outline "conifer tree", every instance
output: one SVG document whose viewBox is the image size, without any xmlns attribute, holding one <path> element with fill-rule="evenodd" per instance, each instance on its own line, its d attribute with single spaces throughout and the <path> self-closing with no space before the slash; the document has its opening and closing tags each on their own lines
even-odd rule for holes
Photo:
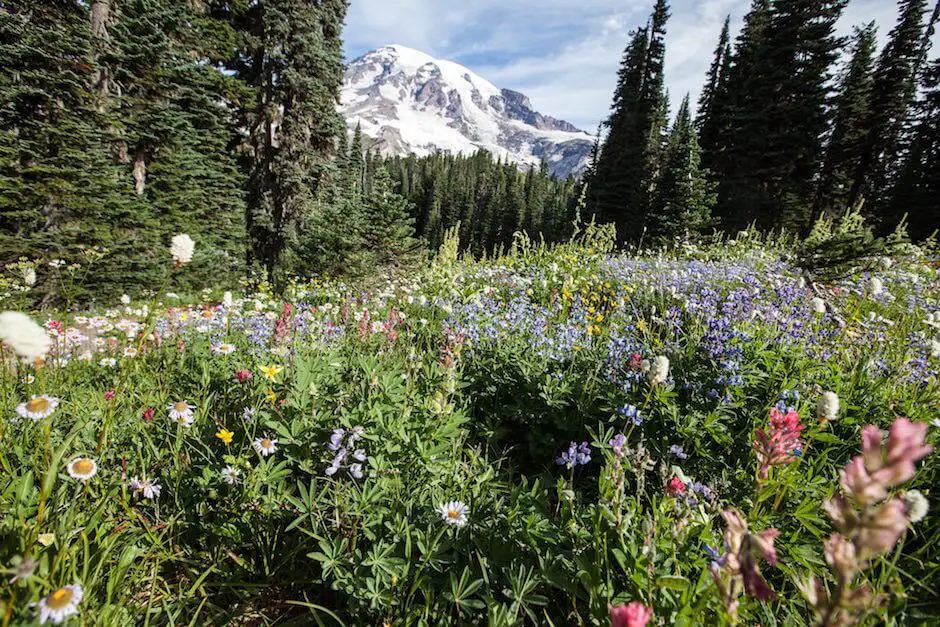
<svg viewBox="0 0 940 627">
<path fill-rule="evenodd" d="M 650 236 L 662 240 L 687 232 L 694 233 L 702 231 L 710 225 L 712 208 L 716 200 L 715 185 L 708 179 L 707 172 L 702 169 L 700 161 L 700 150 L 690 112 L 689 98 L 687 94 L 681 104 L 669 136 L 664 156 L 662 172 L 657 186 L 648 220 Z"/>
<path fill-rule="evenodd" d="M 609 131 L 588 189 L 590 209 L 600 221 L 612 221 L 617 225 L 618 237 L 622 240 L 637 239 L 641 234 L 651 190 L 658 170 L 667 111 L 667 102 L 663 71 L 665 55 L 665 30 L 669 15 L 666 0 L 657 0 L 648 27 L 634 31 L 623 56 L 610 117 L 607 122 Z"/>
<path fill-rule="evenodd" d="M 921 88 L 922 96 L 914 107 L 915 113 L 911 132 L 905 147 L 906 156 L 891 195 L 890 203 L 885 211 L 887 224 L 898 224 L 905 214 L 908 218 L 908 232 L 913 240 L 921 240 L 937 232 L 940 227 L 940 141 L 940 59 L 935 59 L 923 73 Z"/>
<path fill-rule="evenodd" d="M 732 50 L 730 40 L 730 15 L 725 20 L 714 54 L 713 60 L 706 77 L 706 82 L 699 99 L 695 124 L 699 134 L 699 143 L 703 152 L 703 163 L 708 163 L 721 144 L 721 133 L 724 113 L 723 108 L 726 104 L 729 96 L 727 92 Z"/>
<path fill-rule="evenodd" d="M 801 229 L 808 223 L 814 198 L 815 180 L 823 153 L 822 139 L 827 128 L 831 68 L 842 46 L 842 40 L 835 35 L 835 26 L 847 0 L 827 0 L 815 2 L 800 0 L 777 0 L 771 4 L 757 0 L 745 30 L 745 50 L 735 59 L 728 89 L 736 94 L 729 126 L 730 149 L 724 152 L 720 167 L 720 210 L 728 229 L 739 229 L 752 222 L 765 229 L 783 227 Z"/>
<path fill-rule="evenodd" d="M 375 171 L 370 193 L 363 200 L 363 217 L 360 234 L 361 248 L 359 252 L 360 266 L 367 274 L 374 274 L 377 269 L 382 273 L 394 273 L 401 269 L 412 266 L 420 260 L 421 246 L 415 235 L 408 201 L 393 191 L 393 181 L 384 167 L 380 167 Z"/>
<path fill-rule="evenodd" d="M 649 44 L 647 27 L 632 31 L 630 42 L 625 50 L 618 74 L 618 81 L 610 114 L 605 123 L 608 133 L 600 151 L 589 185 L 588 206 L 599 222 L 617 222 L 623 210 L 632 185 L 630 174 L 636 175 L 636 161 L 630 158 L 636 156 L 636 146 L 632 144 L 639 115 L 639 99 L 645 74 L 645 66 Z"/>
<path fill-rule="evenodd" d="M 867 122 L 867 133 L 859 160 L 854 173 L 848 200 L 853 205 L 863 198 L 867 199 L 867 205 L 877 207 L 891 183 L 892 168 L 896 164 L 904 125 L 916 90 L 918 61 L 923 57 L 924 16 L 926 9 L 926 0 L 899 0 L 899 17 L 896 26 L 890 31 L 887 42 L 880 55 L 875 69 Z"/>
<path fill-rule="evenodd" d="M 834 115 L 828 140 L 826 155 L 819 181 L 812 223 L 819 217 L 828 213 L 842 213 L 849 208 L 849 197 L 853 184 L 853 177 L 858 171 L 868 131 L 869 108 L 873 78 L 874 56 L 876 41 L 876 26 L 874 21 L 861 28 L 856 28 L 851 56 L 840 80 L 834 108 Z"/>
<path fill-rule="evenodd" d="M 340 33 L 347 6 L 346 0 L 322 0 L 315 2 L 296 0 L 259 0 L 248 5 L 238 20 L 243 39 L 236 69 L 240 77 L 256 90 L 256 105 L 245 115 L 251 153 L 246 220 L 253 256 L 263 264 L 270 276 L 274 277 L 292 232 L 319 207 L 316 201 L 321 186 L 331 178 L 336 137 L 344 131 L 343 121 L 336 109 L 343 73 Z"/>
</svg>

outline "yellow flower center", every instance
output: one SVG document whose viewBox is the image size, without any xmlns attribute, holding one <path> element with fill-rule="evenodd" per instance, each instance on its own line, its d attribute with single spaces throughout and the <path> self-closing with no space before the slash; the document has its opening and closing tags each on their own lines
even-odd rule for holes
<svg viewBox="0 0 940 627">
<path fill-rule="evenodd" d="M 57 610 L 61 610 L 70 604 L 74 596 L 74 590 L 64 587 L 55 591 L 48 596 L 46 600 L 46 604 L 50 609 Z"/>
<path fill-rule="evenodd" d="M 454 520 L 459 519 L 460 515 L 459 511 L 455 509 L 449 509 L 447 513 L 448 518 L 452 519 Z"/>
<path fill-rule="evenodd" d="M 39 397 L 32 399 L 26 403 L 26 409 L 32 413 L 44 413 L 49 410 L 50 404 L 49 400 L 43 397 Z"/>
<path fill-rule="evenodd" d="M 186 412 L 188 409 L 188 404 L 184 402 L 177 402 L 174 406 L 175 410 L 180 413 Z"/>
<path fill-rule="evenodd" d="M 263 449 L 267 449 L 271 447 L 272 443 L 270 439 L 262 439 L 260 443 Z"/>
<path fill-rule="evenodd" d="M 76 460 L 73 464 L 73 471 L 77 474 L 82 475 L 86 475 L 91 473 L 94 469 L 94 463 L 91 459 L 82 459 Z"/>
</svg>

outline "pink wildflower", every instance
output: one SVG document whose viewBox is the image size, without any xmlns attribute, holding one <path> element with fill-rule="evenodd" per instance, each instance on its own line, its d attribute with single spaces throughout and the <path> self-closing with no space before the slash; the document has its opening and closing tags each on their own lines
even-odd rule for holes
<svg viewBox="0 0 940 627">
<path fill-rule="evenodd" d="M 251 370 L 237 370 L 234 375 L 236 379 L 240 384 L 244 384 L 251 380 L 253 375 Z"/>
<path fill-rule="evenodd" d="M 673 476 L 666 486 L 665 490 L 668 495 L 674 497 L 685 493 L 686 488 L 684 482 L 677 476 Z"/>
<path fill-rule="evenodd" d="M 153 420 L 154 412 L 153 408 L 148 407 L 143 410 L 142 414 L 142 418 L 144 421 L 149 423 Z"/>
<path fill-rule="evenodd" d="M 275 324 L 273 335 L 273 340 L 275 344 L 279 344 L 285 340 L 290 331 L 291 315 L 293 307 L 290 302 L 285 302 L 282 309 L 282 312 Z"/>
<path fill-rule="evenodd" d="M 795 461 L 794 452 L 803 447 L 803 442 L 799 439 L 805 425 L 800 424 L 800 418 L 797 412 L 791 409 L 786 414 L 773 407 L 770 412 L 770 425 L 767 432 L 762 428 L 757 430 L 754 441 L 752 446 L 758 457 L 760 464 L 758 475 L 760 479 L 766 479 L 771 465 L 789 464 Z"/>
<path fill-rule="evenodd" d="M 652 616 L 652 609 L 645 606 L 641 603 L 637 602 L 632 602 L 628 604 L 616 606 L 610 606 L 611 627 L 645 627 Z"/>
<path fill-rule="evenodd" d="M 108 401 L 114 399 L 116 395 L 116 391 L 114 389 L 110 389 L 104 392 L 104 399 Z"/>
</svg>

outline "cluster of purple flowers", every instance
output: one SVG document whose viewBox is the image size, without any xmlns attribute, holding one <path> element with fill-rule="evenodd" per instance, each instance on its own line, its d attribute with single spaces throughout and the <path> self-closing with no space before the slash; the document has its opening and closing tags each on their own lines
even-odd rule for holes
<svg viewBox="0 0 940 627">
<path fill-rule="evenodd" d="M 341 468 L 346 468 L 351 476 L 356 479 L 361 479 L 363 475 L 362 463 L 368 460 L 364 448 L 357 448 L 357 444 L 364 434 L 364 428 L 357 426 L 348 431 L 342 428 L 333 429 L 327 449 L 335 453 L 330 465 L 325 470 L 326 476 L 334 476 Z"/>
<path fill-rule="evenodd" d="M 794 405 L 790 405 L 790 402 L 797 403 L 800 399 L 800 393 L 795 390 L 783 390 L 780 395 L 778 402 L 776 406 L 779 411 L 783 413 L 786 413 L 790 411 L 795 411 Z"/>
<path fill-rule="evenodd" d="M 679 459 L 687 459 L 688 456 L 680 445 L 671 445 L 669 450 L 673 455 Z"/>
<path fill-rule="evenodd" d="M 562 452 L 556 460 L 556 464 L 566 466 L 569 470 L 579 465 L 587 465 L 591 460 L 591 454 L 590 445 L 585 441 L 580 444 L 572 441 L 567 450 Z"/>
<path fill-rule="evenodd" d="M 632 422 L 634 425 L 639 426 L 645 420 L 635 405 L 626 404 L 617 408 L 618 413 L 619 413 Z"/>
</svg>

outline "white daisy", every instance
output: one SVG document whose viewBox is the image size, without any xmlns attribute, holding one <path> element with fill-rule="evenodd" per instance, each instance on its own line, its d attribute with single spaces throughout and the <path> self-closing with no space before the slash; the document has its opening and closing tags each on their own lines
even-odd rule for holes
<svg viewBox="0 0 940 627">
<path fill-rule="evenodd" d="M 173 421 L 185 427 L 190 427 L 194 420 L 193 413 L 194 407 L 185 401 L 178 401 L 167 405 L 168 417 Z"/>
<path fill-rule="evenodd" d="M 228 355 L 232 353 L 236 350 L 236 346 L 226 343 L 221 343 L 223 344 L 214 345 L 210 348 L 213 354 L 222 355 Z"/>
<path fill-rule="evenodd" d="M 98 470 L 96 462 L 93 459 L 80 457 L 71 461 L 67 466 L 67 471 L 70 477 L 78 480 L 85 481 L 95 476 Z"/>
<path fill-rule="evenodd" d="M 145 499 L 154 499 L 160 495 L 162 489 L 161 485 L 152 480 L 148 479 L 139 480 L 136 476 L 129 481 L 129 487 L 136 492 L 140 492 Z"/>
<path fill-rule="evenodd" d="M 446 524 L 460 528 L 464 527 L 467 523 L 468 519 L 468 508 L 466 504 L 461 501 L 450 501 L 439 506 L 437 510 Z"/>
<path fill-rule="evenodd" d="M 41 599 L 38 603 L 39 614 L 38 618 L 41 625 L 47 622 L 59 624 L 78 612 L 78 604 L 82 601 L 83 593 L 80 584 L 71 584 L 59 588 Z"/>
<path fill-rule="evenodd" d="M 253 447 L 258 453 L 264 457 L 266 457 L 276 452 L 277 450 L 276 443 L 277 445 L 277 440 L 266 438 L 256 438 L 253 443 Z"/>
<path fill-rule="evenodd" d="M 228 484 L 231 485 L 238 483 L 240 474 L 240 470 L 231 466 L 226 466 L 221 472 L 222 479 Z"/>
<path fill-rule="evenodd" d="M 135 357 L 138 355 L 138 351 L 136 348 L 132 347 L 129 346 L 124 349 L 123 355 L 126 357 Z"/>
<path fill-rule="evenodd" d="M 16 411 L 19 416 L 36 420 L 42 419 L 50 415 L 56 408 L 60 399 L 43 394 L 44 395 L 33 395 L 29 401 L 20 404 L 16 407 Z"/>
</svg>

